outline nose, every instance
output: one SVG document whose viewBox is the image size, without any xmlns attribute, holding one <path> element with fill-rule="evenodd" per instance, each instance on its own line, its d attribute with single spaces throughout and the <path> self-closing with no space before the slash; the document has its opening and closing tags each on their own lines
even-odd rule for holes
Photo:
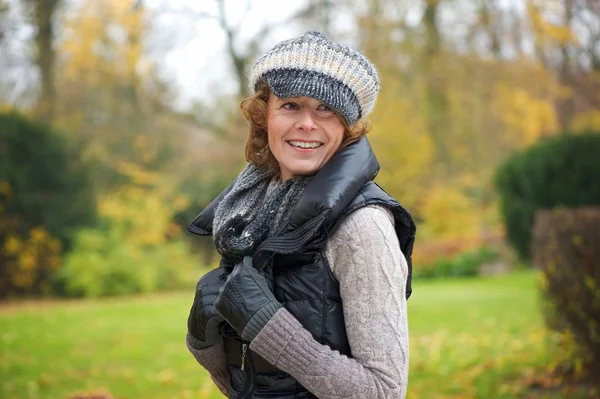
<svg viewBox="0 0 600 399">
<path fill-rule="evenodd" d="M 305 132 L 309 132 L 317 129 L 317 126 L 315 122 L 314 117 L 310 111 L 311 110 L 304 110 L 299 113 L 297 122 L 296 123 L 296 127 L 297 129 Z"/>
</svg>

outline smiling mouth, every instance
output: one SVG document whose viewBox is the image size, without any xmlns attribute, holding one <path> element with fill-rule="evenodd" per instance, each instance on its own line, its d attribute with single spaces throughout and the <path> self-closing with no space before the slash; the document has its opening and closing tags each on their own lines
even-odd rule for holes
<svg viewBox="0 0 600 399">
<path fill-rule="evenodd" d="M 320 142 L 311 142 L 291 141 L 287 141 L 287 143 L 294 147 L 300 148 L 303 149 L 315 149 L 320 147 L 324 144 Z"/>
</svg>

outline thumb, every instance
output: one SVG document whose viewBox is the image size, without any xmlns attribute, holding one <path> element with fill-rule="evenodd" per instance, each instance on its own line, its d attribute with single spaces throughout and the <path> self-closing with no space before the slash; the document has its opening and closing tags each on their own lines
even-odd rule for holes
<svg viewBox="0 0 600 399">
<path fill-rule="evenodd" d="M 245 266 L 249 268 L 253 268 L 253 258 L 250 256 L 245 256 L 242 261 L 244 265 Z"/>
</svg>

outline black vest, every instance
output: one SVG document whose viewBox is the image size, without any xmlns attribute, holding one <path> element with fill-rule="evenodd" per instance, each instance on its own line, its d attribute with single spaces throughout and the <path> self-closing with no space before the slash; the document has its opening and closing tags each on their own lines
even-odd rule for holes
<svg viewBox="0 0 600 399">
<path fill-rule="evenodd" d="M 353 211 L 368 205 L 381 205 L 392 210 L 395 220 L 395 227 L 401 249 L 407 260 L 409 269 L 406 297 L 411 295 L 412 253 L 415 235 L 415 225 L 409 213 L 397 202 L 372 181 L 380 167 L 365 136 L 355 143 L 341 150 L 311 179 L 290 218 L 274 235 L 261 243 L 253 255 L 255 268 L 267 272 L 272 277 L 275 296 L 292 315 L 310 332 L 317 341 L 348 356 L 352 356 L 347 338 L 338 284 L 324 255 L 325 244 L 338 222 Z M 231 372 L 230 398 L 316 398 L 290 375 L 274 367 L 249 349 L 247 342 L 243 342 L 231 328 L 223 329 L 225 348 Z M 231 186 L 220 195 L 188 226 L 188 230 L 199 235 L 212 235 L 212 222 L 215 210 L 222 197 L 230 190 Z"/>
</svg>

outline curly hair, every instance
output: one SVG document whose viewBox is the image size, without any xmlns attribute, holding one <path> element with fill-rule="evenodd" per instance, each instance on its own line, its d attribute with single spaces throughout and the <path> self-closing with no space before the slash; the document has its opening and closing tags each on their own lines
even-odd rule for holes
<svg viewBox="0 0 600 399">
<path fill-rule="evenodd" d="M 273 176 L 279 175 L 280 171 L 278 162 L 270 150 L 268 144 L 267 122 L 268 116 L 267 112 L 268 102 L 271 92 L 270 88 L 266 84 L 262 84 L 254 95 L 245 99 L 241 102 L 240 107 L 244 117 L 249 123 L 249 133 L 245 151 L 247 161 L 257 166 L 267 166 L 270 174 Z M 336 112 L 337 118 L 345 125 L 344 137 L 340 147 L 342 148 L 357 141 L 371 130 L 371 125 L 369 121 L 361 119 L 351 126 L 347 125 L 342 117 Z"/>
</svg>

